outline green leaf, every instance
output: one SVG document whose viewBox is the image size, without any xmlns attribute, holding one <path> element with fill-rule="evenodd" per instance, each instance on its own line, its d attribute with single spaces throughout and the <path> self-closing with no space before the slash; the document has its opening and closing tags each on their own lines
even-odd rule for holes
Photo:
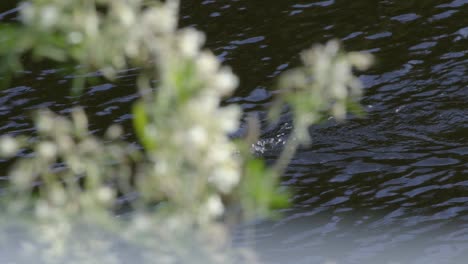
<svg viewBox="0 0 468 264">
<path fill-rule="evenodd" d="M 360 103 L 352 101 L 349 100 L 347 103 L 347 107 L 349 112 L 356 115 L 356 116 L 360 117 L 364 117 L 366 114 L 366 112 Z"/>
<path fill-rule="evenodd" d="M 273 215 L 272 209 L 276 209 L 283 208 L 289 205 L 289 193 L 285 190 L 279 190 L 279 180 L 275 171 L 266 167 L 264 161 L 259 159 L 251 159 L 246 162 L 246 172 L 244 186 L 244 199 L 247 199 L 246 204 L 248 210 L 263 214 L 260 216 Z"/>
<path fill-rule="evenodd" d="M 147 113 L 146 115 L 145 107 L 144 103 L 141 101 L 139 101 L 134 104 L 132 111 L 133 113 L 133 125 L 137 136 L 140 142 L 146 150 L 150 151 L 155 149 L 157 144 L 153 137 L 147 135 L 146 128 L 149 123 Z"/>
</svg>

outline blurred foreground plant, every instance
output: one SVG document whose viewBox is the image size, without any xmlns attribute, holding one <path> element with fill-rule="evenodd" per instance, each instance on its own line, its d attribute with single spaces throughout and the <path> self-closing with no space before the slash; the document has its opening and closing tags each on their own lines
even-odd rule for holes
<svg viewBox="0 0 468 264">
<path fill-rule="evenodd" d="M 0 151 L 4 156 L 13 157 L 20 151 L 29 155 L 18 157 L 9 174 L 11 184 L 4 204 L 5 210 L 22 214 L 32 211 L 46 242 L 35 248 L 41 252 L 48 252 L 44 262 L 60 262 L 70 255 L 71 238 L 79 232 L 101 226 L 109 239 L 142 246 L 150 250 L 150 261 L 173 263 L 190 260 L 191 254 L 200 257 L 200 263 L 222 263 L 236 258 L 226 252 L 230 239 L 213 239 L 228 236 L 222 224 L 227 223 L 232 216 L 250 219 L 270 216 L 274 209 L 286 205 L 288 196 L 279 188 L 279 177 L 299 145 L 310 143 L 307 128 L 330 114 L 342 120 L 351 102 L 356 103 L 360 95 L 360 83 L 352 73 L 352 68 L 365 69 L 370 63 L 369 56 L 358 53 L 343 53 L 335 40 L 302 53 L 303 66 L 285 73 L 279 81 L 279 96 L 271 116 L 276 117 L 286 103 L 292 109 L 294 126 L 292 136 L 276 164 L 269 168 L 249 151 L 256 134 L 252 129 L 245 140 L 232 141 L 227 135 L 239 127 L 241 109 L 238 105 L 220 106 L 222 99 L 232 93 L 239 83 L 237 77 L 208 50 L 203 50 L 204 34 L 192 28 L 177 29 L 178 1 L 103 0 L 91 1 L 36 0 L 23 4 L 20 10 L 21 25 L 1 25 L 3 46 L 0 50 L 4 70 L 20 70 L 19 56 L 28 52 L 35 58 L 44 58 L 62 62 L 69 61 L 79 63 L 78 74 L 98 69 L 105 77 L 112 79 L 118 71 L 134 67 L 140 70 L 136 85 L 141 95 L 133 107 L 134 130 L 142 149 L 120 140 L 121 128 L 115 125 L 109 128 L 104 138 L 95 137 L 88 131 L 86 114 L 78 108 L 73 111 L 71 120 L 45 111 L 39 112 L 35 121 L 38 136 L 34 138 L 4 136 L 0 142 Z M 187 233 L 196 240 L 205 241 L 195 250 L 186 240 Z M 97 257 L 93 250 L 109 250 L 115 243 L 83 251 Z M 113 215 L 124 206 L 131 212 L 128 216 L 119 218 Z M 85 87 L 85 79 L 77 76 L 74 89 Z M 105 254 L 101 261 L 112 263 L 122 261 Z"/>
</svg>

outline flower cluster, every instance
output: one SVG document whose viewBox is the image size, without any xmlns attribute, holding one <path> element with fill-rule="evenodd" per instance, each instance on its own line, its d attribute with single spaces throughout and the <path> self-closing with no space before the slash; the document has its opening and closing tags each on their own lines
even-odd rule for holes
<svg viewBox="0 0 468 264">
<path fill-rule="evenodd" d="M 28 205 L 34 189 L 38 189 L 40 196 L 35 202 L 37 217 L 43 219 L 76 214 L 93 209 L 109 208 L 114 206 L 116 195 L 118 188 L 112 187 L 117 179 L 122 180 L 127 178 L 122 177 L 134 161 L 133 156 L 138 151 L 129 144 L 118 140 L 121 129 L 117 126 L 110 127 L 107 132 L 107 139 L 109 143 L 103 144 L 99 138 L 90 135 L 87 125 L 87 118 L 83 111 L 76 109 L 72 114 L 72 120 L 58 116 L 48 111 L 42 111 L 37 114 L 36 125 L 38 136 L 33 140 L 23 136 L 15 139 L 9 136 L 0 137 L 0 154 L 5 157 L 14 156 L 21 148 L 23 152 L 33 152 L 32 156 L 18 160 L 10 171 L 11 187 L 12 194 L 19 196 L 11 203 L 18 209 Z"/>
<path fill-rule="evenodd" d="M 171 0 L 163 2 L 157 1 L 129 0 L 108 0 L 94 1 L 86 0 L 78 1 L 49 0 L 24 3 L 20 11 L 20 19 L 26 26 L 29 36 L 38 36 L 34 41 L 24 41 L 24 46 L 21 52 L 27 49 L 32 49 L 35 55 L 62 61 L 70 59 L 78 62 L 82 68 L 82 72 L 92 69 L 98 69 L 108 78 L 114 77 L 116 73 L 132 64 L 136 65 L 159 60 L 161 54 L 168 42 L 173 42 L 174 33 L 177 27 L 178 0 Z M 38 32 L 55 37 L 57 41 L 47 38 L 42 38 Z M 68 46 L 69 52 L 64 52 L 64 45 Z"/>
<path fill-rule="evenodd" d="M 21 13 L 21 21 L 34 31 L 63 36 L 72 51 L 67 55 L 84 67 L 80 70 L 98 68 L 106 77 L 113 77 L 118 70 L 130 67 L 141 68 L 138 87 L 144 96 L 135 106 L 135 129 L 148 157 L 148 163 L 138 169 L 137 182 L 143 192 L 143 196 L 153 201 L 167 200 L 177 208 L 189 209 L 202 219 L 211 220 L 220 216 L 225 209 L 220 197 L 229 194 L 241 183 L 242 158 L 234 155 L 235 147 L 227 135 L 238 128 L 241 112 L 238 106 L 220 107 L 221 99 L 229 94 L 238 86 L 238 79 L 227 66 L 222 66 L 211 51 L 201 49 L 205 40 L 204 34 L 192 28 L 177 29 L 178 0 L 148 2 L 140 0 L 103 0 L 96 4 L 92 1 L 84 1 L 78 6 L 74 1 L 48 0 L 24 4 Z M 36 52 L 47 50 L 46 57 L 67 59 L 59 50 L 62 46 L 44 42 L 45 47 Z M 158 82 L 154 88 L 154 79 Z"/>
<path fill-rule="evenodd" d="M 317 45 L 303 52 L 301 56 L 304 66 L 286 72 L 281 78 L 279 84 L 281 91 L 281 97 L 279 102 L 284 102 L 292 106 L 295 136 L 299 143 L 309 143 L 310 141 L 308 130 L 309 126 L 320 121 L 324 115 L 329 113 L 338 120 L 343 120 L 350 105 L 360 98 L 362 92 L 361 81 L 352 73 L 352 69 L 365 70 L 372 64 L 372 58 L 370 54 L 354 52 L 346 53 L 340 48 L 340 43 L 336 40 L 332 40 L 324 45 Z"/>
<path fill-rule="evenodd" d="M 160 55 L 168 59 L 158 67 L 161 73 L 155 96 L 144 103 L 150 106 L 135 115 L 140 115 L 151 121 L 135 126 L 141 126 L 143 133 L 141 137 L 155 143 L 154 147 L 149 144 L 145 147 L 154 162 L 153 173 L 147 173 L 153 177 L 140 177 L 142 186 L 159 186 L 159 192 L 148 191 L 144 193 L 162 193 L 185 209 L 189 208 L 200 211 L 202 219 L 211 220 L 220 216 L 224 210 L 220 195 L 229 195 L 240 182 L 242 165 L 241 157 L 235 155 L 235 145 L 227 136 L 238 128 L 241 112 L 239 106 L 219 106 L 223 97 L 230 94 L 238 85 L 238 79 L 228 67 L 221 65 L 212 53 L 201 49 L 204 39 L 203 34 L 191 28 L 177 31 L 175 42 L 179 45 L 168 45 Z"/>
<path fill-rule="evenodd" d="M 357 53 L 343 53 L 336 41 L 305 51 L 302 55 L 304 65 L 286 73 L 281 77 L 277 112 L 285 104 L 289 105 L 293 114 L 293 141 L 289 140 L 276 163 L 270 168 L 249 152 L 249 145 L 256 141 L 255 132 L 249 131 L 244 143 L 237 145 L 227 136 L 238 128 L 242 109 L 237 105 L 222 106 L 222 99 L 232 93 L 240 83 L 230 68 L 221 64 L 213 53 L 203 49 L 205 34 L 192 28 L 179 29 L 177 25 L 179 1 L 113 0 L 33 0 L 22 5 L 20 18 L 24 25 L 6 25 L 5 48 L 0 50 L 0 55 L 16 65 L 20 64 L 20 56 L 25 53 L 41 58 L 77 63 L 79 74 L 98 69 L 105 77 L 112 78 L 120 70 L 134 67 L 140 71 L 135 84 L 142 96 L 134 103 L 133 112 L 134 131 L 140 146 L 120 141 L 121 127 L 111 125 L 103 139 L 90 133 L 86 116 L 82 110 L 74 110 L 70 119 L 58 116 L 48 111 L 39 112 L 35 121 L 37 137 L 0 137 L 0 154 L 9 157 L 18 156 L 9 174 L 12 199 L 7 207 L 15 209 L 33 208 L 43 234 L 46 243 L 50 242 L 54 252 L 70 249 L 66 242 L 73 230 L 73 220 L 89 217 L 89 223 L 106 226 L 126 226 L 129 240 L 148 241 L 152 245 L 181 241 L 183 233 L 195 226 L 211 231 L 231 210 L 251 218 L 271 215 L 273 206 L 284 206 L 288 197 L 279 191 L 278 177 L 291 159 L 298 145 L 309 141 L 307 127 L 323 118 L 324 113 L 330 113 L 338 119 L 343 119 L 349 102 L 360 97 L 360 82 L 352 73 L 352 68 L 364 69 L 370 64 L 370 56 Z M 122 204 L 129 205 L 133 214 L 127 222 L 113 216 Z M 181 249 L 179 244 L 161 245 L 161 253 Z M 214 245 L 219 251 L 226 243 L 213 240 L 204 247 Z M 166 262 L 175 263 L 188 261 L 173 261 L 171 255 Z M 150 259 L 165 263 L 159 256 Z M 211 263 L 227 263 L 223 258 Z M 18 152 L 26 155 L 19 157 Z"/>
</svg>

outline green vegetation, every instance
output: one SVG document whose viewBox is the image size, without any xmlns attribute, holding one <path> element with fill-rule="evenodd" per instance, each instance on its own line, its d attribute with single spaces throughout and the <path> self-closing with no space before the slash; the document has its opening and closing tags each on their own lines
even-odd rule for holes
<svg viewBox="0 0 468 264">
<path fill-rule="evenodd" d="M 272 121 L 286 103 L 292 108 L 294 124 L 292 135 L 276 164 L 268 167 L 250 152 L 250 145 L 256 141 L 255 120 L 250 120 L 251 128 L 246 138 L 233 141 L 227 135 L 238 128 L 242 112 L 238 105 L 220 106 L 222 99 L 231 94 L 238 85 L 238 80 L 229 67 L 223 66 L 209 50 L 203 49 L 204 34 L 192 28 L 177 28 L 179 1 L 103 0 L 36 0 L 24 3 L 20 12 L 21 24 L 5 24 L 0 27 L 2 47 L 0 51 L 2 69 L 7 75 L 21 70 L 20 55 L 28 54 L 35 60 L 45 59 L 65 63 L 79 64 L 78 74 L 98 70 L 111 81 L 119 70 L 138 67 L 139 73 L 135 86 L 141 96 L 133 105 L 134 132 L 141 147 L 121 140 L 122 128 L 115 125 L 109 128 L 103 138 L 92 135 L 88 129 L 87 117 L 81 109 L 74 109 L 70 119 L 45 111 L 38 112 L 35 121 L 38 136 L 1 137 L 0 151 L 3 156 L 17 158 L 9 173 L 11 183 L 2 204 L 7 212 L 2 227 L 6 236 L 18 226 L 29 240 L 22 241 L 19 248 L 43 263 L 127 263 L 114 251 L 117 245 L 133 251 L 139 261 L 162 263 L 226 263 L 244 258 L 244 262 L 254 262 L 254 256 L 230 247 L 227 225 L 239 219 L 247 220 L 272 216 L 277 208 L 287 206 L 287 193 L 279 188 L 279 178 L 299 145 L 311 143 L 306 128 L 330 115 L 342 120 L 349 106 L 355 108 L 361 92 L 359 80 L 351 74 L 353 67 L 363 70 L 370 64 L 370 56 L 358 53 L 344 53 L 336 41 L 314 47 L 302 54 L 303 66 L 285 73 L 278 82 L 279 95 L 271 113 Z M 86 85 L 86 78 L 75 78 L 73 92 L 80 92 Z M 19 150 L 32 155 L 17 157 Z"/>
</svg>

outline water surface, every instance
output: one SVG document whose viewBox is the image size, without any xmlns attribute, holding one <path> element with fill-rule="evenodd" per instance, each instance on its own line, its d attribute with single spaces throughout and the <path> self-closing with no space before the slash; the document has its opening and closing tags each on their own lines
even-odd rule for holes
<svg viewBox="0 0 468 264">
<path fill-rule="evenodd" d="M 208 32 L 209 44 L 226 63 L 232 65 L 243 81 L 240 90 L 229 102 L 242 103 L 247 112 L 262 113 L 271 100 L 273 79 L 280 73 L 298 64 L 298 53 L 316 42 L 323 42 L 331 38 L 341 39 L 346 49 L 369 51 L 379 59 L 372 70 L 360 76 L 366 88 L 363 103 L 368 113 L 366 118 L 349 120 L 345 125 L 332 123 L 310 128 L 315 143 L 298 151 L 282 182 L 296 190 L 293 208 L 285 210 L 286 217 L 278 222 L 255 225 L 257 232 L 256 246 L 262 249 L 267 262 L 288 263 L 322 263 L 327 260 L 343 263 L 454 263 L 465 263 L 468 256 L 468 164 L 468 110 L 466 104 L 468 100 L 468 1 L 292 1 L 208 1 L 186 5 L 183 11 L 186 15 L 184 22 Z M 257 149 L 267 158 L 274 159 L 281 148 L 282 138 L 288 131 L 288 124 L 279 128 L 266 131 Z"/>
<path fill-rule="evenodd" d="M 342 1 L 338 0 L 318 1 L 283 0 L 279 1 L 248 0 L 202 1 L 183 1 L 181 25 L 192 26 L 207 32 L 208 45 L 225 64 L 231 65 L 241 79 L 240 88 L 226 103 L 240 103 L 246 112 L 262 117 L 272 98 L 275 77 L 298 64 L 300 51 L 318 42 L 322 43 L 331 38 L 340 38 L 347 50 L 369 51 L 377 57 L 377 63 L 369 72 L 359 75 L 365 86 L 365 96 L 362 101 L 368 115 L 362 119 L 352 119 L 342 125 L 331 122 L 310 128 L 313 144 L 299 150 L 281 181 L 296 191 L 291 208 L 284 211 L 285 217 L 279 221 L 250 225 L 256 232 L 255 245 L 268 263 L 323 263 L 328 260 L 343 263 L 466 263 L 468 252 L 468 110 L 468 0 L 409 1 L 381 0 Z M 131 118 L 129 107 L 136 97 L 133 81 L 135 70 L 122 71 L 118 84 L 102 84 L 88 88 L 83 96 L 74 99 L 67 95 L 72 77 L 50 65 L 27 65 L 25 75 L 17 79 L 11 87 L 0 92 L 0 134 L 32 132 L 29 116 L 33 109 L 48 107 L 61 113 L 67 113 L 72 105 L 83 105 L 91 118 L 91 127 L 97 134 L 113 122 L 129 127 Z M 265 129 L 256 150 L 268 160 L 276 159 L 290 127 L 287 115 L 280 127 Z M 14 17 L 13 7 L 3 3 L 0 19 L 6 20 Z M 236 238 L 237 243 L 250 243 L 240 231 Z"/>
</svg>

